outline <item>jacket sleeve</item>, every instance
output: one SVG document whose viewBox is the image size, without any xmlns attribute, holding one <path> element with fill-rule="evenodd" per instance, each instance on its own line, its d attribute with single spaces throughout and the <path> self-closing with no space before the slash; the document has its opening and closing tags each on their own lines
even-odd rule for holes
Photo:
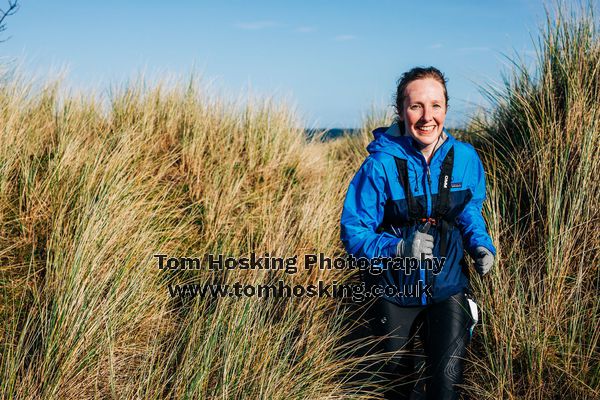
<svg viewBox="0 0 600 400">
<path fill-rule="evenodd" d="M 348 253 L 356 257 L 365 257 L 370 259 L 376 257 L 396 257 L 396 249 L 400 238 L 385 232 L 376 234 L 376 230 L 383 220 L 384 205 L 387 199 L 385 191 L 386 175 L 380 162 L 369 156 L 364 162 L 352 180 L 348 188 L 341 217 L 341 239 Z"/>
<path fill-rule="evenodd" d="M 485 175 L 482 163 L 475 150 L 471 147 L 473 154 L 469 161 L 465 177 L 471 182 L 469 186 L 473 196 L 463 211 L 457 218 L 457 224 L 460 230 L 467 251 L 472 255 L 478 246 L 482 246 L 486 248 L 496 255 L 496 250 L 486 229 L 486 225 L 482 215 L 482 207 L 483 203 L 486 198 L 486 192 Z"/>
</svg>

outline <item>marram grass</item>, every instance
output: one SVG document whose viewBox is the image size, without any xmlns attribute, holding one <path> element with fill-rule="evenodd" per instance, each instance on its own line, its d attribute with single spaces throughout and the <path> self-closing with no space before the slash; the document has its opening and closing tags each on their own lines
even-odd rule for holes
<svg viewBox="0 0 600 400">
<path fill-rule="evenodd" d="M 346 377 L 361 360 L 341 356 L 359 343 L 341 343 L 348 331 L 345 310 L 335 299 L 170 298 L 167 285 L 186 282 L 267 283 L 282 279 L 291 284 L 344 282 L 353 277 L 346 271 L 302 271 L 295 274 L 243 271 L 160 271 L 153 255 L 200 256 L 208 253 L 244 256 L 252 252 L 289 256 L 323 252 L 331 257 L 344 254 L 339 239 L 339 217 L 347 184 L 365 156 L 372 128 L 389 123 L 391 115 L 372 113 L 358 135 L 328 142 L 308 141 L 289 107 L 269 100 L 252 100 L 243 105 L 205 96 L 195 80 L 175 87 L 132 85 L 116 91 L 105 105 L 90 97 L 62 94 L 58 83 L 36 88 L 13 78 L 0 87 L 0 391 L 2 399 L 161 398 L 225 399 L 365 399 L 377 396 Z M 598 149 L 600 51 L 595 19 L 559 15 L 540 36 L 536 73 L 517 65 L 504 87 L 489 93 L 495 107 L 485 118 L 474 118 L 469 130 L 486 166 L 489 199 L 484 212 L 499 251 L 498 263 L 490 275 L 473 281 L 482 307 L 482 323 L 476 329 L 469 358 L 465 389 L 469 397 L 487 399 L 597 398 L 600 394 L 598 351 L 598 275 L 600 172 Z"/>
<path fill-rule="evenodd" d="M 500 251 L 499 262 L 490 278 L 477 281 L 483 306 L 483 323 L 474 347 L 475 361 L 469 382 L 473 392 L 484 398 L 539 399 L 556 398 L 598 398 L 600 394 L 599 344 L 600 304 L 598 300 L 600 232 L 595 227 L 600 219 L 600 134 L 600 40 L 597 21 L 591 6 L 569 15 L 565 9 L 558 7 L 540 36 L 537 48 L 537 68 L 532 72 L 518 62 L 502 88 L 487 91 L 494 109 L 486 117 L 473 120 L 471 131 L 479 133 L 477 142 L 483 154 L 489 183 L 489 199 L 485 212 Z"/>
</svg>

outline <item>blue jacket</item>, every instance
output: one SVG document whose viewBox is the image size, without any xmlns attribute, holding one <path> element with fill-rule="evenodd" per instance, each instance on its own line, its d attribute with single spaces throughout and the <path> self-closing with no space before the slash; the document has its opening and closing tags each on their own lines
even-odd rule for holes
<svg viewBox="0 0 600 400">
<path fill-rule="evenodd" d="M 389 268 L 380 270 L 378 274 L 360 273 L 367 285 L 395 285 L 398 289 L 407 288 L 421 281 L 423 286 L 430 285 L 430 296 L 422 295 L 402 296 L 383 296 L 388 300 L 403 306 L 416 306 L 442 301 L 468 287 L 463 248 L 473 255 L 476 247 L 483 246 L 496 255 L 496 250 L 488 233 L 481 212 L 485 194 L 485 177 L 482 164 L 474 148 L 469 144 L 458 141 L 444 130 L 447 138 L 440 147 L 435 150 L 428 169 L 427 163 L 421 152 L 415 147 L 413 139 L 409 135 L 402 136 L 398 134 L 398 128 L 395 124 L 388 128 L 379 128 L 372 132 L 375 138 L 367 147 L 370 154 L 365 160 L 351 182 L 348 188 L 341 218 L 341 239 L 348 253 L 354 256 L 372 259 L 376 257 L 396 257 L 397 242 L 413 233 L 419 226 L 407 225 L 408 209 L 404 191 L 398 179 L 398 172 L 394 157 L 407 160 L 408 178 L 414 198 L 428 218 L 437 203 L 438 181 L 442 162 L 450 148 L 454 146 L 454 158 L 450 195 L 450 208 L 445 220 L 452 221 L 448 233 L 446 260 L 439 273 L 435 274 L 423 267 L 407 271 Z M 432 227 L 429 232 L 434 238 L 433 257 L 439 257 L 440 230 Z"/>
</svg>

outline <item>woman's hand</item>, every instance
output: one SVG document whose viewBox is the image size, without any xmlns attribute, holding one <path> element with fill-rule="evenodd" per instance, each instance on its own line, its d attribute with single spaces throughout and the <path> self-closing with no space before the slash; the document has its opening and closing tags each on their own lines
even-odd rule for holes
<svg viewBox="0 0 600 400">
<path fill-rule="evenodd" d="M 427 233 L 432 223 L 428 222 L 406 239 L 401 240 L 398 244 L 397 250 L 397 254 L 402 257 L 412 257 L 421 259 L 421 253 L 425 259 L 430 259 L 433 257 L 434 237 Z"/>
<path fill-rule="evenodd" d="M 489 272 L 492 267 L 494 261 L 494 257 L 492 253 L 486 248 L 482 246 L 478 246 L 475 250 L 475 258 L 474 256 L 475 263 L 475 267 L 478 273 L 482 276 Z"/>
</svg>

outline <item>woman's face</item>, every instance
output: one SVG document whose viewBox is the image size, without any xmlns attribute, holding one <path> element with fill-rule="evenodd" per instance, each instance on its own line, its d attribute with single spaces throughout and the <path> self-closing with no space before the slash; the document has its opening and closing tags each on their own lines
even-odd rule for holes
<svg viewBox="0 0 600 400">
<path fill-rule="evenodd" d="M 431 78 L 425 78 L 410 82 L 406 87 L 404 101 L 401 114 L 398 119 L 404 122 L 406 132 L 420 144 L 423 150 L 432 149 L 442 132 L 444 122 L 446 114 L 446 104 L 443 85 L 437 81 Z"/>
</svg>

